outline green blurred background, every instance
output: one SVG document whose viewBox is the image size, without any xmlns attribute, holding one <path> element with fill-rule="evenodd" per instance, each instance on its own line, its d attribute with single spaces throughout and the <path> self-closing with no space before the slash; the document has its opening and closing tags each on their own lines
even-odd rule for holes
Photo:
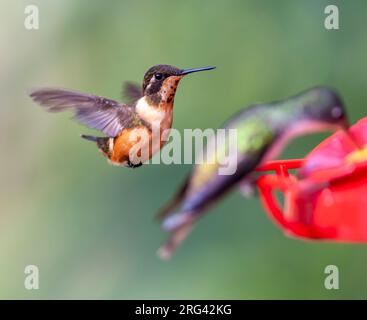
<svg viewBox="0 0 367 320">
<path fill-rule="evenodd" d="M 327 31 L 324 27 L 324 9 L 331 1 L 256 0 L 246 1 L 179 1 L 21 1 L 1 0 L 0 99 L 1 160 L 0 173 L 0 298 L 101 299 L 167 298 L 235 299 L 300 298 L 367 298 L 367 245 L 312 243 L 287 238 L 266 216 L 258 200 L 247 200 L 236 191 L 225 198 L 200 221 L 192 234 L 169 262 L 158 260 L 156 250 L 166 237 L 153 218 L 156 212 L 172 195 L 190 169 L 189 165 L 150 165 L 134 170 L 109 166 L 93 145 L 80 139 L 78 134 L 91 132 L 70 120 L 70 114 L 51 115 L 44 112 L 26 96 L 27 89 L 39 86 L 62 86 L 118 99 L 122 82 L 126 80 L 140 81 L 146 69 L 157 63 L 171 64 L 186 68 L 208 65 L 216 65 L 218 70 L 189 76 L 181 82 L 175 101 L 174 128 L 215 128 L 241 107 L 257 102 L 283 98 L 318 84 L 332 85 L 343 94 L 352 122 L 366 115 L 367 49 L 367 1 L 332 1 L 340 9 L 340 31 Z M 301 157 L 328 135 L 318 134 L 299 139 L 287 147 L 282 157 Z M 29 4 L 38 4 L 40 11 L 40 29 L 32 32 L 24 28 L 24 7 Z M 24 267 L 31 263 L 40 268 L 40 290 L 28 292 L 24 287 Z M 329 291 L 324 288 L 324 267 L 329 264 L 338 265 L 340 273 L 340 290 Z"/>
</svg>

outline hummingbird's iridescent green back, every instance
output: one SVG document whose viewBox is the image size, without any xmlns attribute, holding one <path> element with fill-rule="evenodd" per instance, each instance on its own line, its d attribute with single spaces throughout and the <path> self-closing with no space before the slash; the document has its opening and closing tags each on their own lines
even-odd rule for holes
<svg viewBox="0 0 367 320">
<path fill-rule="evenodd" d="M 189 207 L 194 206 L 199 203 L 202 198 L 211 194 L 210 197 L 215 197 L 218 193 L 214 190 L 221 190 L 225 189 L 227 185 L 232 185 L 237 181 L 245 177 L 247 173 L 253 170 L 260 161 L 265 152 L 271 145 L 276 135 L 269 122 L 272 112 L 272 106 L 266 105 L 258 105 L 247 108 L 234 116 L 221 128 L 225 129 L 225 133 L 220 140 L 217 135 L 211 137 L 203 151 L 204 162 L 195 165 L 187 190 L 191 200 Z M 224 170 L 220 171 L 226 166 L 232 166 L 232 170 L 230 174 L 223 174 Z M 230 130 L 237 134 L 231 135 Z"/>
</svg>

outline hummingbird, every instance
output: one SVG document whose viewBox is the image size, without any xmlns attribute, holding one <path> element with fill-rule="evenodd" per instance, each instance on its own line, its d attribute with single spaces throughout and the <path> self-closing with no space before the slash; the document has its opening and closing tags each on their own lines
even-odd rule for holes
<svg viewBox="0 0 367 320">
<path fill-rule="evenodd" d="M 216 67 L 206 67 L 186 69 L 182 69 L 169 65 L 156 65 L 147 70 L 144 76 L 142 86 L 129 82 L 124 85 L 123 95 L 129 100 L 129 104 L 90 94 L 75 91 L 56 88 L 43 88 L 30 93 L 31 98 L 36 102 L 45 107 L 47 111 L 52 112 L 70 111 L 74 112 L 74 119 L 80 123 L 92 129 L 101 131 L 107 136 L 80 135 L 84 139 L 94 142 L 102 153 L 112 164 L 135 168 L 140 166 L 162 148 L 167 140 L 166 138 L 172 125 L 174 99 L 177 87 L 181 79 L 186 75 L 197 72 L 214 69 Z M 152 125 L 157 126 L 160 135 L 157 147 L 152 147 Z M 141 151 L 133 153 L 133 149 L 141 140 L 143 135 L 148 137 L 142 144 L 141 149 L 149 150 L 143 155 Z"/>
<path fill-rule="evenodd" d="M 203 162 L 195 165 L 176 195 L 161 211 L 158 216 L 161 220 L 162 229 L 171 233 L 169 239 L 158 251 L 158 255 L 165 259 L 169 258 L 191 230 L 194 222 L 201 217 L 208 208 L 236 186 L 247 190 L 255 190 L 256 186 L 255 169 L 266 161 L 276 158 L 289 141 L 299 135 L 327 130 L 348 129 L 348 123 L 344 105 L 339 95 L 334 91 L 326 87 L 315 87 L 285 100 L 253 105 L 243 109 L 229 119 L 221 128 L 227 129 L 235 129 L 237 133 L 237 140 L 233 149 L 228 148 L 230 142 L 228 137 L 219 145 L 215 143 L 217 133 L 208 140 L 203 150 L 207 156 Z M 220 161 L 228 150 L 233 150 L 229 157 L 234 157 L 236 166 L 233 174 L 221 175 L 218 169 Z"/>
</svg>

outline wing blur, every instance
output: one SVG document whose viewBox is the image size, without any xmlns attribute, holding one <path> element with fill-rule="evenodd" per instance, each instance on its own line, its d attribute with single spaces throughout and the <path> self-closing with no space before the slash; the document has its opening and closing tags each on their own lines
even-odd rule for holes
<svg viewBox="0 0 367 320">
<path fill-rule="evenodd" d="M 122 97 L 126 99 L 127 102 L 132 103 L 136 101 L 142 97 L 143 95 L 142 88 L 138 84 L 130 82 L 125 82 L 123 86 L 122 93 Z"/>
<path fill-rule="evenodd" d="M 74 111 L 74 119 L 80 123 L 92 129 L 100 130 L 101 131 L 110 137 L 115 137 L 123 129 L 129 126 L 136 115 L 133 109 L 130 107 L 114 100 L 74 91 L 54 88 L 45 88 L 33 91 L 30 95 L 34 101 L 45 107 L 48 112 Z"/>
</svg>

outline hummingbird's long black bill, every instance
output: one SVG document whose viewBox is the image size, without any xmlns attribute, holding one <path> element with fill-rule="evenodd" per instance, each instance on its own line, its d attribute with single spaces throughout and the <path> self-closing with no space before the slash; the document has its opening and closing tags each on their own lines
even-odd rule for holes
<svg viewBox="0 0 367 320">
<path fill-rule="evenodd" d="M 186 75 L 191 73 L 203 71 L 215 69 L 217 67 L 207 66 L 209 67 L 193 68 L 189 69 L 185 69 L 181 71 L 181 75 Z"/>
</svg>

